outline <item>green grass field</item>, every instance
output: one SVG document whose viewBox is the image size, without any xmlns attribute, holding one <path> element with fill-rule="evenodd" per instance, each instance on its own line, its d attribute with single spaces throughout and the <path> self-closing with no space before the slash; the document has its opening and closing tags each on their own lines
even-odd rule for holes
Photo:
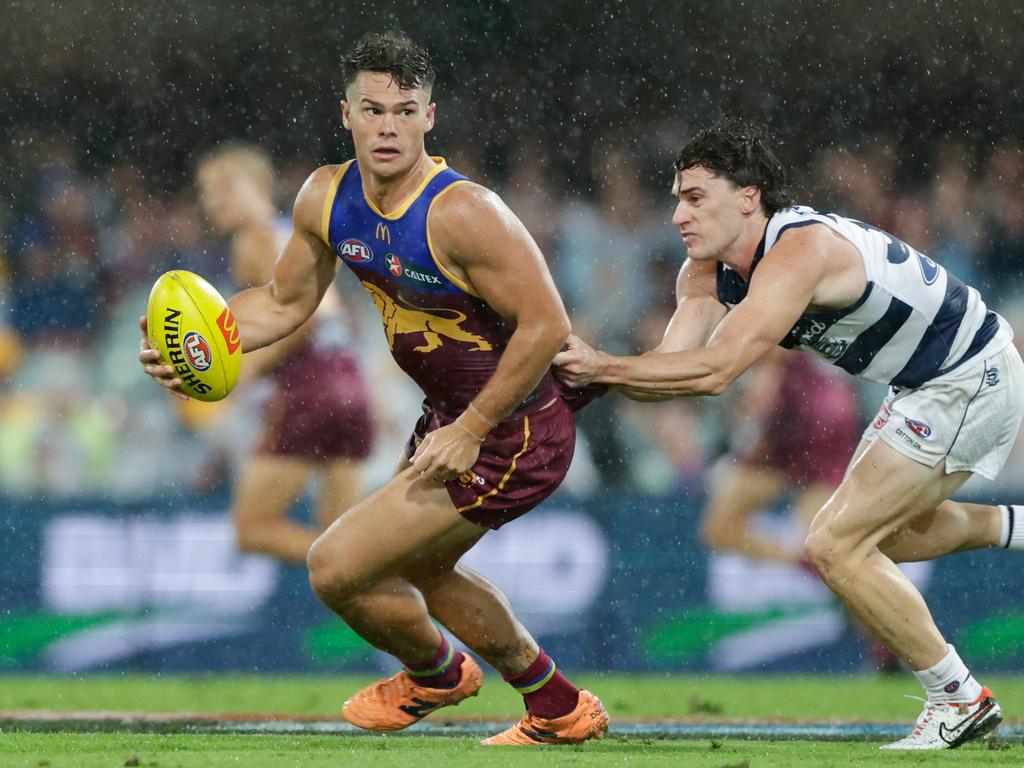
<svg viewBox="0 0 1024 768">
<path fill-rule="evenodd" d="M 877 742 L 750 741 L 739 739 L 665 739 L 612 735 L 603 741 L 574 747 L 541 749 L 484 748 L 473 737 L 423 736 L 411 731 L 407 735 L 371 736 L 334 735 L 82 733 L 7 732 L 0 736 L 0 767 L 85 768 L 133 765 L 172 768 L 301 766 L 310 768 L 366 765 L 374 768 L 455 765 L 462 767 L 620 765 L 633 766 L 698 766 L 710 768 L 787 768 L 791 766 L 885 766 L 979 765 L 1024 766 L 1024 745 L 997 740 L 945 753 L 879 753 Z M 903 696 L 920 693 L 912 678 L 717 677 L 582 675 L 575 682 L 600 694 L 615 721 L 676 718 L 711 723 L 734 719 L 840 721 L 900 721 L 910 725 L 919 711 L 919 703 Z M 370 678 L 97 676 L 93 677 L 0 677 L 0 711 L 22 710 L 241 713 L 279 713 L 294 716 L 335 716 L 343 699 Z M 492 677 L 479 696 L 444 714 L 510 722 L 521 714 L 521 700 Z M 984 682 L 994 688 L 1011 723 L 1024 714 L 1024 680 L 987 678 Z"/>
</svg>

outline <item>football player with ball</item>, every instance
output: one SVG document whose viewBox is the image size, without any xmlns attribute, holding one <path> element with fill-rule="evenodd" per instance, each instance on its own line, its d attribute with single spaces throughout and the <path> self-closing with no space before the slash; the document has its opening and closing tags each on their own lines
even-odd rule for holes
<svg viewBox="0 0 1024 768">
<path fill-rule="evenodd" d="M 359 692 L 345 703 L 343 715 L 359 727 L 383 731 L 405 728 L 432 711 L 478 694 L 482 671 L 470 656 L 454 649 L 434 624 L 435 619 L 494 667 L 524 698 L 526 713 L 520 722 L 484 743 L 530 745 L 575 743 L 604 736 L 609 718 L 597 697 L 572 685 L 512 613 L 507 600 L 493 584 L 457 562 L 485 533 L 529 511 L 555 490 L 568 470 L 576 438 L 571 402 L 552 376 L 550 365 L 570 331 L 568 318 L 540 250 L 518 219 L 494 193 L 469 181 L 425 150 L 424 138 L 434 125 L 436 105 L 430 100 L 434 74 L 427 53 L 399 33 L 366 35 L 343 61 L 345 89 L 341 119 L 354 138 L 355 160 L 315 170 L 299 192 L 293 210 L 292 231 L 267 284 L 237 293 L 229 303 L 243 351 L 252 352 L 285 338 L 309 319 L 332 283 L 339 260 L 352 270 L 381 313 L 385 337 L 397 362 L 425 392 L 424 410 L 393 480 L 341 515 L 312 545 L 307 559 L 313 591 L 367 641 L 402 661 L 404 670 Z M 139 358 L 148 374 L 173 391 L 188 392 L 188 382 L 145 341 Z"/>
</svg>

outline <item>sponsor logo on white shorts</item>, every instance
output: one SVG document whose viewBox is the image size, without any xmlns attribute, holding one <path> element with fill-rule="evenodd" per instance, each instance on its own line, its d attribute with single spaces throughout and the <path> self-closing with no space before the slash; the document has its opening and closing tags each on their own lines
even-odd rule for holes
<svg viewBox="0 0 1024 768">
<path fill-rule="evenodd" d="M 905 418 L 905 422 L 908 428 L 916 435 L 920 438 L 925 439 L 931 435 L 932 431 L 930 427 L 925 423 L 921 421 L 908 418 Z"/>
<path fill-rule="evenodd" d="M 914 448 L 918 449 L 922 448 L 921 443 L 916 440 L 909 434 L 902 429 L 898 427 L 894 430 L 897 435 Z"/>
</svg>

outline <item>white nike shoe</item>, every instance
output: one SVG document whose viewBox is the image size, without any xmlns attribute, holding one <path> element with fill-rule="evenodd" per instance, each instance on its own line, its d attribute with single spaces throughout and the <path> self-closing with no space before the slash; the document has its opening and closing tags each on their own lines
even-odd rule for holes
<svg viewBox="0 0 1024 768">
<path fill-rule="evenodd" d="M 958 702 L 935 702 L 925 701 L 923 710 L 910 734 L 898 741 L 884 745 L 880 749 L 905 750 L 933 750 L 957 748 L 968 741 L 985 737 L 993 731 L 1002 720 L 1001 708 L 988 688 L 984 687 L 978 699 L 972 703 Z"/>
</svg>

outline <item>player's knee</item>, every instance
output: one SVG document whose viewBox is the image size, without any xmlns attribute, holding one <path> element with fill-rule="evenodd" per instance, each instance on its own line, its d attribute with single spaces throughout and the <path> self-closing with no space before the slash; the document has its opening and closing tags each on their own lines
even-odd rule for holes
<svg viewBox="0 0 1024 768">
<path fill-rule="evenodd" d="M 843 560 L 839 543 L 822 529 L 810 532 L 804 541 L 804 555 L 806 560 L 827 583 L 831 583 L 841 577 L 843 566 Z"/>
<path fill-rule="evenodd" d="M 344 567 L 345 557 L 339 557 L 337 552 L 330 551 L 330 547 L 320 538 L 315 541 L 308 551 L 306 560 L 311 588 L 322 601 L 334 605 L 344 602 L 356 592 L 360 584 L 351 569 Z"/>
</svg>

